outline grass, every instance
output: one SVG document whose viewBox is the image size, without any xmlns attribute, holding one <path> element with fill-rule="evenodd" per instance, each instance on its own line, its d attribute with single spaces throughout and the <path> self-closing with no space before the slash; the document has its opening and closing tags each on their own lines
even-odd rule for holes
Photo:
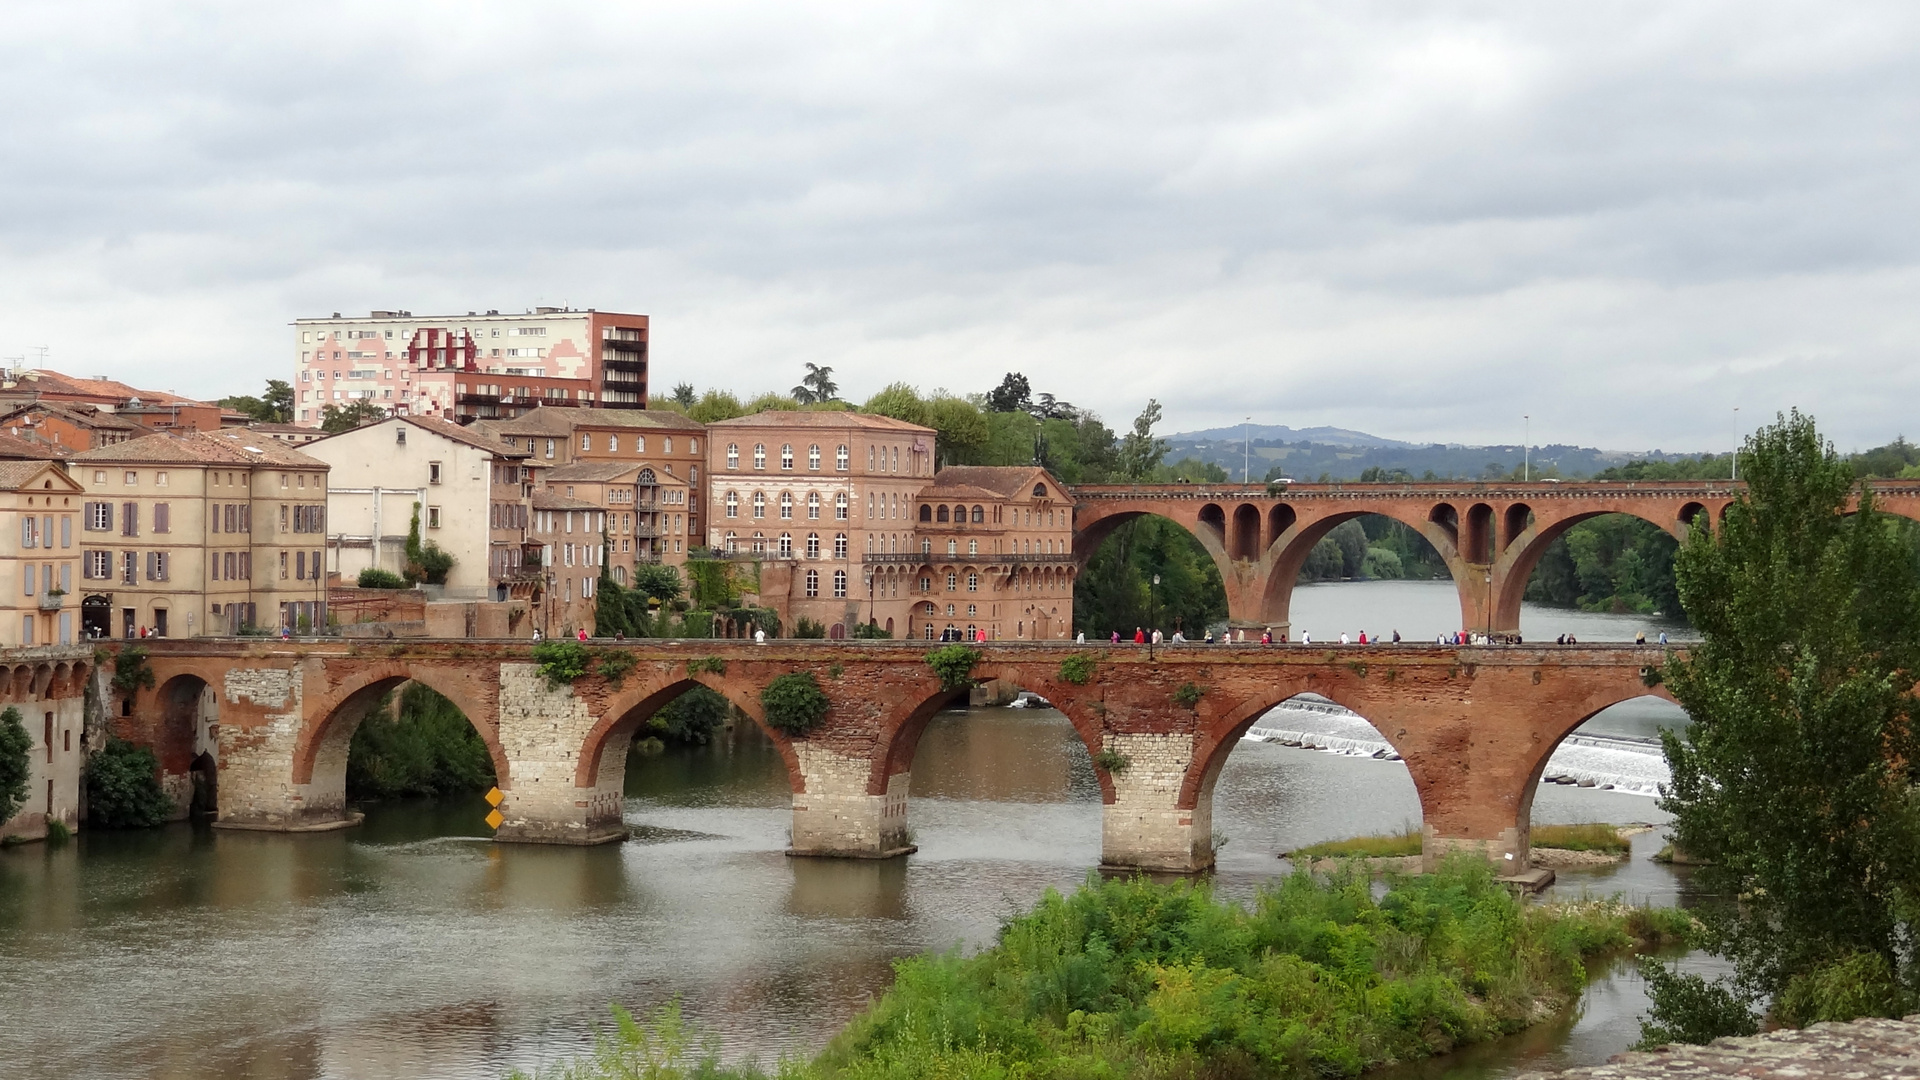
<svg viewBox="0 0 1920 1080">
<path fill-rule="evenodd" d="M 1323 842 L 1298 849 L 1290 853 L 1288 857 L 1311 859 L 1350 857 L 1354 856 L 1372 858 L 1409 856 L 1421 854 L 1423 849 L 1422 831 L 1418 829 L 1411 829 L 1399 834 L 1364 836 Z"/>
<path fill-rule="evenodd" d="M 1617 826 L 1601 823 L 1535 826 L 1531 830 L 1531 846 L 1578 851 L 1591 851 L 1617 855 L 1628 854 L 1631 849 L 1630 841 L 1620 835 Z"/>
<path fill-rule="evenodd" d="M 1683 911 L 1631 907 L 1615 900 L 1527 906 L 1497 883 L 1487 862 L 1456 856 L 1434 874 L 1404 879 L 1376 900 L 1364 875 L 1294 873 L 1241 904 L 1218 902 L 1203 882 L 1104 881 L 1095 875 L 1069 897 L 1049 891 L 1032 911 L 1007 923 L 994 946 L 968 958 L 957 950 L 898 961 L 894 986 L 857 1017 L 813 1061 L 783 1060 L 776 1074 L 784 1080 L 923 1080 L 1066 1077 L 1114 1080 L 1225 1077 L 1284 1080 L 1348 1076 L 1391 1062 L 1420 1059 L 1511 1033 L 1555 1014 L 1577 995 L 1596 956 L 1684 941 L 1693 924 Z M 593 1055 L 538 1073 L 543 1080 L 766 1076 L 754 1066 L 728 1067 L 669 1008 L 642 1022 L 616 1010 L 616 1030 L 600 1035 Z"/>
</svg>

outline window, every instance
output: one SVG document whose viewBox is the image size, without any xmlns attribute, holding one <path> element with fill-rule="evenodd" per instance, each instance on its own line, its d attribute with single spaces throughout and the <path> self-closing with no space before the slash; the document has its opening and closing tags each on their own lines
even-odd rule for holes
<svg viewBox="0 0 1920 1080">
<path fill-rule="evenodd" d="M 170 533 L 170 503 L 157 503 L 153 508 L 152 531 L 157 534 Z"/>
<path fill-rule="evenodd" d="M 848 556 L 849 541 L 846 533 L 840 533 L 835 535 L 834 544 L 834 558 L 845 560 Z"/>
<path fill-rule="evenodd" d="M 810 492 L 807 497 L 807 517 L 811 520 L 818 520 L 820 515 L 820 498 L 818 492 Z"/>
<path fill-rule="evenodd" d="M 756 444 L 753 449 L 753 467 L 757 470 L 764 470 L 766 467 L 766 449 L 764 444 Z"/>
<path fill-rule="evenodd" d="M 108 502 L 90 502 L 85 504 L 84 519 L 84 528 L 88 531 L 110 532 L 112 527 L 113 506 Z"/>
<path fill-rule="evenodd" d="M 976 505 L 971 508 L 971 522 L 977 524 L 984 523 L 985 519 L 983 506 Z"/>
<path fill-rule="evenodd" d="M 124 472 L 123 481 L 126 486 L 137 486 L 138 480 L 138 472 L 129 470 Z"/>
<path fill-rule="evenodd" d="M 607 448 L 609 452 L 617 452 L 619 438 L 617 434 L 608 434 L 608 444 Z"/>
<path fill-rule="evenodd" d="M 427 509 L 427 523 L 429 528 L 437 528 L 441 527 L 441 508 L 438 506 L 429 506 Z"/>
<path fill-rule="evenodd" d="M 806 537 L 805 550 L 807 559 L 818 559 L 820 555 L 820 540 L 818 534 L 811 533 Z"/>
<path fill-rule="evenodd" d="M 849 517 L 849 500 L 847 494 L 843 492 L 837 494 L 835 500 L 835 520 L 846 521 Z"/>
<path fill-rule="evenodd" d="M 793 498 L 791 492 L 781 492 L 779 500 L 780 518 L 784 520 L 790 520 L 793 516 Z"/>
<path fill-rule="evenodd" d="M 726 518 L 737 518 L 739 501 L 737 492 L 727 491 L 724 501 Z"/>
<path fill-rule="evenodd" d="M 836 469 L 839 471 L 848 471 L 850 467 L 850 450 L 847 445 L 841 444 L 836 451 Z"/>
<path fill-rule="evenodd" d="M 821 456 L 820 447 L 817 445 L 810 445 L 808 451 L 808 461 L 810 471 L 819 471 L 821 463 Z"/>
<path fill-rule="evenodd" d="M 548 438 L 545 442 L 545 457 L 548 459 L 553 459 L 555 455 L 556 440 Z"/>
<path fill-rule="evenodd" d="M 591 450 L 591 438 L 590 433 L 582 432 L 580 437 L 581 441 L 580 450 Z"/>
<path fill-rule="evenodd" d="M 766 510 L 766 502 L 764 492 L 755 492 L 752 496 L 752 518 L 757 519 L 764 519 Z"/>
<path fill-rule="evenodd" d="M 138 556 L 137 552 L 127 551 L 122 553 L 122 564 L 121 583 L 130 585 L 137 584 Z"/>
<path fill-rule="evenodd" d="M 147 552 L 147 559 L 146 576 L 149 581 L 165 581 L 169 579 L 169 554 L 161 551 Z"/>
<path fill-rule="evenodd" d="M 926 555 L 931 554 L 932 547 L 930 539 L 923 538 L 921 542 L 921 554 Z"/>
<path fill-rule="evenodd" d="M 155 486 L 163 487 L 168 486 L 169 475 L 167 471 L 158 471 L 155 475 Z"/>
<path fill-rule="evenodd" d="M 63 515 L 60 519 L 60 546 L 64 549 L 72 547 L 72 519 L 70 515 Z"/>
<path fill-rule="evenodd" d="M 429 464 L 429 480 L 430 484 L 438 484 L 442 483 L 442 463 L 437 461 L 431 461 Z"/>
<path fill-rule="evenodd" d="M 1032 493 L 1033 497 L 1038 498 L 1045 498 L 1047 495 L 1047 490 L 1045 484 L 1036 484 Z"/>
<path fill-rule="evenodd" d="M 111 552 L 102 550 L 83 551 L 83 577 L 94 580 L 105 580 L 111 577 Z"/>
<path fill-rule="evenodd" d="M 972 592 L 978 592 L 979 575 L 970 572 L 967 576 L 967 591 Z"/>
<path fill-rule="evenodd" d="M 283 580 L 287 579 L 289 574 L 289 566 L 288 553 L 284 551 L 279 553 L 279 578 Z"/>
<path fill-rule="evenodd" d="M 36 548 L 36 535 L 37 527 L 35 518 L 31 516 L 22 518 L 22 538 L 21 543 L 24 548 Z"/>
<path fill-rule="evenodd" d="M 778 553 L 780 557 L 789 559 L 793 557 L 793 546 L 791 534 L 783 533 L 778 539 Z"/>
<path fill-rule="evenodd" d="M 947 591 L 954 591 L 957 587 L 957 575 L 951 571 L 946 574 L 946 587 Z"/>
<path fill-rule="evenodd" d="M 818 597 L 819 593 L 819 574 L 817 570 L 810 569 L 805 572 L 805 595 L 810 598 Z"/>
<path fill-rule="evenodd" d="M 927 523 L 932 521 L 932 511 L 930 505 L 922 504 L 919 509 L 919 521 L 923 523 Z"/>
<path fill-rule="evenodd" d="M 957 541 L 953 539 L 948 539 L 946 543 L 946 554 L 951 555 L 957 554 Z"/>
<path fill-rule="evenodd" d="M 935 517 L 938 523 L 947 523 L 949 520 L 949 510 L 945 505 L 941 505 L 937 509 Z M 924 519 L 924 508 L 923 506 L 923 521 Z"/>
<path fill-rule="evenodd" d="M 979 541 L 971 538 L 968 542 L 968 554 L 971 556 L 978 555 Z"/>
<path fill-rule="evenodd" d="M 738 470 L 740 461 L 739 449 L 737 444 L 728 444 L 726 451 L 726 467 L 730 470 Z"/>
<path fill-rule="evenodd" d="M 791 444 L 782 444 L 780 456 L 782 470 L 791 471 L 794 465 L 794 452 Z"/>
<path fill-rule="evenodd" d="M 127 502 L 122 504 L 122 524 L 121 535 L 126 536 L 138 536 L 138 514 L 139 504 L 134 502 Z"/>
</svg>

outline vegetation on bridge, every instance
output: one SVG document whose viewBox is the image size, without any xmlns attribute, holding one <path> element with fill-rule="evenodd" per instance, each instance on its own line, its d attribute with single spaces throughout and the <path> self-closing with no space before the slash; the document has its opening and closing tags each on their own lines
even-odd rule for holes
<svg viewBox="0 0 1920 1080">
<path fill-rule="evenodd" d="M 1049 892 L 1033 911 L 1007 924 L 994 947 L 967 959 L 956 952 L 899 961 L 895 986 L 848 1026 L 814 1062 L 784 1064 L 781 1076 L 830 1078 L 1243 1076 L 1278 1078 L 1348 1076 L 1391 1061 L 1423 1058 L 1520 1029 L 1563 1006 L 1584 984 L 1589 959 L 1608 952 L 1673 943 L 1691 926 L 1686 914 L 1605 902 L 1545 907 L 1524 905 L 1496 883 L 1486 863 L 1462 857 L 1435 875 L 1404 880 L 1376 901 L 1363 876 L 1294 874 L 1243 905 L 1217 902 L 1204 884 L 1104 881 L 1094 875 L 1071 897 Z M 549 1078 L 759 1076 L 755 1068 L 725 1069 L 692 1037 L 674 1009 L 643 1025 L 625 1017 L 590 1059 L 540 1074 Z"/>
<path fill-rule="evenodd" d="M 811 672 L 802 671 L 784 674 L 773 679 L 761 693 L 761 700 L 767 725 L 790 736 L 800 737 L 818 727 L 830 709 L 830 701 Z"/>
<path fill-rule="evenodd" d="M 32 773 L 30 758 L 31 739 L 22 724 L 19 709 L 10 706 L 0 712 L 0 825 L 5 825 L 28 799 L 28 786 Z"/>
<path fill-rule="evenodd" d="M 88 757 L 84 776 L 89 824 L 102 828 L 146 828 L 163 824 L 172 816 L 175 806 L 160 786 L 158 761 L 152 750 L 110 736 L 105 746 Z"/>
<path fill-rule="evenodd" d="M 969 688 L 974 684 L 970 673 L 983 657 L 981 651 L 961 644 L 951 644 L 925 653 L 925 661 L 940 679 L 943 690 L 954 691 Z"/>
</svg>

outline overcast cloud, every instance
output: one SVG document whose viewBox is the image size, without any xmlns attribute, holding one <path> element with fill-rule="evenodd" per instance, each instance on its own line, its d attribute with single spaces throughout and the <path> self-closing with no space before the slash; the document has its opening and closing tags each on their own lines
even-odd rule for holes
<svg viewBox="0 0 1920 1080">
<path fill-rule="evenodd" d="M 291 370 L 291 318 L 398 306 L 421 314 L 564 303 L 652 315 L 656 394 L 681 381 L 752 391 L 793 386 L 807 361 L 832 366 L 845 394 L 859 400 L 890 381 L 985 391 L 1009 369 L 1121 426 L 1150 395 L 1165 403 L 1168 431 L 1234 423 L 1336 424 L 1409 439 L 1515 443 L 1528 413 L 1535 439 L 1625 448 L 1722 448 L 1744 422 L 1798 404 L 1846 448 L 1908 432 L 1920 381 L 1920 215 L 1916 214 L 1920 7 L 1907 3 L 998 3 L 84 4 L 12 2 L 0 21 L 0 354 L 96 374 L 207 397 L 248 391 Z"/>
</svg>

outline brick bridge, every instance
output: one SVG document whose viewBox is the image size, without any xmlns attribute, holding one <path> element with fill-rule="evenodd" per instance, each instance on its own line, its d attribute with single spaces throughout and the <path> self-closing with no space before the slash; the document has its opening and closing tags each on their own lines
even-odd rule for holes
<svg viewBox="0 0 1920 1080">
<path fill-rule="evenodd" d="M 932 716 L 965 692 L 944 691 L 920 644 L 708 641 L 598 644 L 596 652 L 624 651 L 636 662 L 615 685 L 594 673 L 558 690 L 547 686 L 523 641 L 407 641 L 376 644 L 180 638 L 147 642 L 156 686 L 111 703 L 121 735 L 154 746 L 172 783 L 216 758 L 219 826 L 296 832 L 351 825 L 344 788 L 352 732 L 384 695 L 412 679 L 456 702 L 487 743 L 505 800 L 498 840 L 582 844 L 621 839 L 625 754 L 633 732 L 660 707 L 696 684 L 712 687 L 765 727 L 759 693 L 775 676 L 813 671 L 833 703 L 823 724 L 804 739 L 768 731 L 787 767 L 792 793 L 792 854 L 881 858 L 908 852 L 909 774 L 917 742 Z M 1216 777 L 1238 739 L 1266 709 L 1305 691 L 1323 695 L 1366 717 L 1404 758 L 1421 799 L 1428 859 L 1464 847 L 1521 871 L 1529 867 L 1530 805 L 1546 761 L 1565 735 L 1606 706 L 1651 693 L 1642 672 L 1662 659 L 1660 650 L 1634 647 L 1209 647 L 1073 649 L 1064 645 L 991 644 L 972 674 L 1040 693 L 1065 714 L 1093 756 L 1103 799 L 1103 861 L 1110 866 L 1188 872 L 1212 865 L 1211 800 Z M 1077 654 L 1096 658 L 1091 678 L 1079 685 L 1063 678 L 1062 661 Z"/>
<path fill-rule="evenodd" d="M 1392 518 L 1422 535 L 1445 561 L 1459 593 L 1463 629 L 1506 636 L 1518 633 L 1521 602 L 1529 578 L 1548 546 L 1574 524 L 1604 514 L 1626 514 L 1646 520 L 1680 539 L 1699 514 L 1717 522 L 1745 486 L 1725 481 L 1672 481 L 1664 482 L 1550 482 L 1220 485 L 1084 485 L 1071 488 L 1075 503 L 1075 557 L 1082 567 L 1116 526 L 1146 514 L 1167 518 L 1193 533 L 1219 567 L 1234 627 L 1288 629 L 1291 592 L 1313 546 L 1341 523 L 1372 513 Z M 1874 481 L 1875 495 L 1882 511 L 1920 520 L 1920 482 Z"/>
</svg>

